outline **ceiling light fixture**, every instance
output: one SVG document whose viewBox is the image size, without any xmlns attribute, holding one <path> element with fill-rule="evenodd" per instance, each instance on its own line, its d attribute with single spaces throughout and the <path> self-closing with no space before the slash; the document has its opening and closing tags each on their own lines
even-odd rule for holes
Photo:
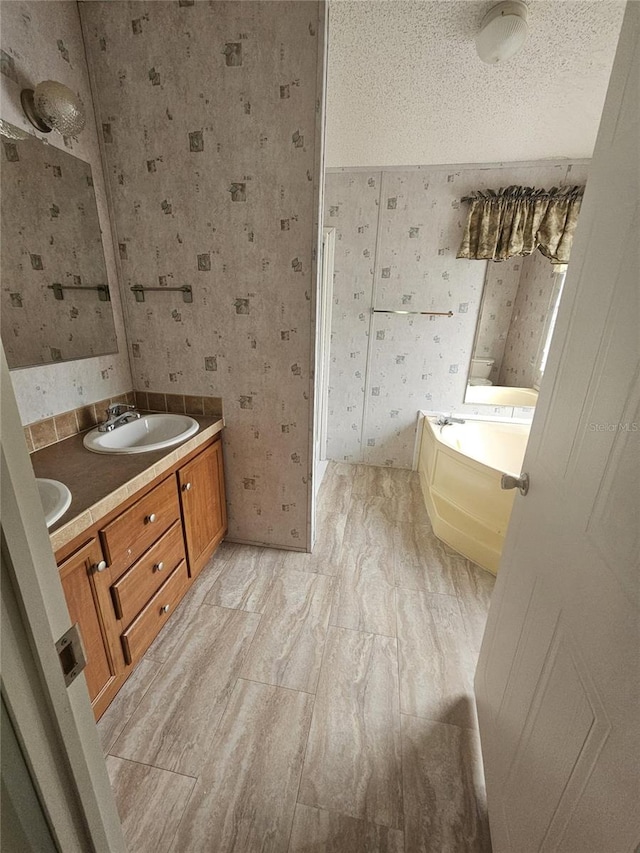
<svg viewBox="0 0 640 853">
<path fill-rule="evenodd" d="M 520 0 L 507 0 L 491 8 L 482 21 L 481 28 L 476 37 L 476 47 L 478 55 L 483 62 L 490 64 L 495 64 L 513 57 L 523 46 L 528 34 L 528 27 L 527 20 L 528 10 L 526 4 Z"/>
<path fill-rule="evenodd" d="M 49 80 L 39 83 L 34 89 L 23 89 L 20 96 L 23 109 L 31 124 L 43 133 L 48 133 L 54 129 L 66 136 L 76 136 L 82 131 L 85 125 L 85 110 L 82 101 L 71 89 L 58 82 Z"/>
</svg>

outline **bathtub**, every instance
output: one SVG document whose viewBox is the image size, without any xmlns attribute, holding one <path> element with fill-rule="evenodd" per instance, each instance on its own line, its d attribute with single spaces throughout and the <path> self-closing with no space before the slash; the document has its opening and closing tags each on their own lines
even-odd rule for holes
<svg viewBox="0 0 640 853">
<path fill-rule="evenodd" d="M 436 418 L 423 415 L 418 459 L 418 468 L 423 496 L 435 535 L 464 556 L 496 575 L 498 568 L 505 536 L 516 492 L 501 490 L 500 483 L 502 472 L 519 476 L 529 434 L 529 424 L 507 423 L 468 420 L 463 424 L 452 424 L 442 427 L 436 426 Z"/>
</svg>

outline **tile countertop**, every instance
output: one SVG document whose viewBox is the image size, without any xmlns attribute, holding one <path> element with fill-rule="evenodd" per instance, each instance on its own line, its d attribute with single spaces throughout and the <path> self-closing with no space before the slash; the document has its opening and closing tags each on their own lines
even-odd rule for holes
<svg viewBox="0 0 640 853">
<path fill-rule="evenodd" d="M 161 450 L 135 454 L 100 454 L 89 451 L 83 445 L 84 432 L 32 453 L 30 458 L 36 477 L 55 479 L 65 484 L 72 492 L 72 502 L 66 513 L 49 530 L 52 547 L 55 552 L 144 486 L 222 430 L 224 423 L 223 418 L 194 416 L 200 426 L 199 432 L 179 445 Z"/>
</svg>

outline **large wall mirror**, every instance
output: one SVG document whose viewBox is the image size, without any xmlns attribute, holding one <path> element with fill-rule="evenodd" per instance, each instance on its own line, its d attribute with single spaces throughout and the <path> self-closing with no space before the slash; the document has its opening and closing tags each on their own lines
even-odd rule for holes
<svg viewBox="0 0 640 853">
<path fill-rule="evenodd" d="M 566 265 L 553 264 L 537 250 L 530 256 L 513 258 L 499 263 L 488 262 L 469 373 L 465 403 L 522 406 L 536 406 L 537 393 L 543 374 L 566 271 Z"/>
<path fill-rule="evenodd" d="M 9 366 L 12 369 L 115 353 L 118 349 L 91 169 L 87 163 L 34 137 L 17 130 L 17 139 L 0 136 L 2 145 L 1 190 L 1 334 Z"/>
</svg>

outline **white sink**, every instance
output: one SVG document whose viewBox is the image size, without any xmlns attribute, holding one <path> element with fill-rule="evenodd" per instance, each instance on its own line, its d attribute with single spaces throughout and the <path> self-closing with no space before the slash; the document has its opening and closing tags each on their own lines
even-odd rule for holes
<svg viewBox="0 0 640 853">
<path fill-rule="evenodd" d="M 130 454 L 148 452 L 167 448 L 179 443 L 195 434 L 199 428 L 197 421 L 187 415 L 173 414 L 154 414 L 144 416 L 117 427 L 109 432 L 100 432 L 97 428 L 86 434 L 82 443 L 89 450 L 97 453 L 112 454 Z"/>
<path fill-rule="evenodd" d="M 51 527 L 55 522 L 59 520 L 69 507 L 71 503 L 72 497 L 70 490 L 62 483 L 56 480 L 40 478 L 36 478 L 38 488 L 41 502 L 43 507 L 47 528 Z"/>
</svg>

